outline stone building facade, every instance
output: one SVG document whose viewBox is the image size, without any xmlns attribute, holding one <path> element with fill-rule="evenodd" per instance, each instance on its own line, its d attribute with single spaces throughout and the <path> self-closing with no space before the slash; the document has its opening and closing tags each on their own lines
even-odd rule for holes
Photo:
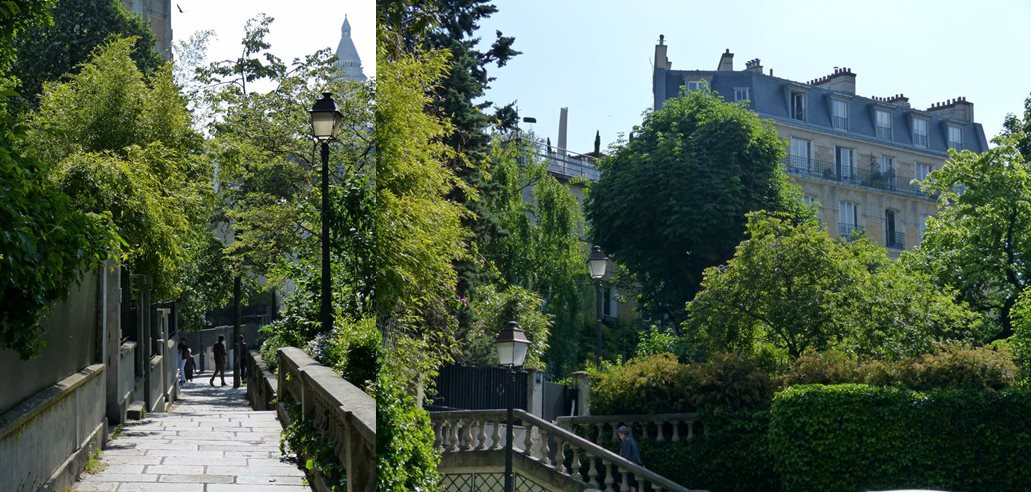
<svg viewBox="0 0 1031 492">
<path fill-rule="evenodd" d="M 156 44 L 155 49 L 168 61 L 172 56 L 172 38 L 171 15 L 172 4 L 170 0 L 123 0 L 123 2 L 130 11 L 137 14 L 149 23 L 156 37 Z"/>
<path fill-rule="evenodd" d="M 772 70 L 765 74 L 758 58 L 748 61 L 743 70 L 734 70 L 733 55 L 729 50 L 722 54 L 715 70 L 672 70 L 664 40 L 661 36 L 655 51 L 653 83 L 654 108 L 660 108 L 665 100 L 675 97 L 683 90 L 713 90 L 727 100 L 740 102 L 772 122 L 778 134 L 785 141 L 787 155 L 782 164 L 792 180 L 802 188 L 806 202 L 817 207 L 820 220 L 833 236 L 846 236 L 861 231 L 894 254 L 915 246 L 921 240 L 926 218 L 936 213 L 935 199 L 921 191 L 918 182 L 945 162 L 949 148 L 982 152 L 989 148 L 981 125 L 974 121 L 973 104 L 962 97 L 934 104 L 923 110 L 912 107 L 906 97 L 900 94 L 889 97 L 869 97 L 856 95 L 856 74 L 848 68 L 835 67 L 830 74 L 805 83 L 774 77 Z"/>
</svg>

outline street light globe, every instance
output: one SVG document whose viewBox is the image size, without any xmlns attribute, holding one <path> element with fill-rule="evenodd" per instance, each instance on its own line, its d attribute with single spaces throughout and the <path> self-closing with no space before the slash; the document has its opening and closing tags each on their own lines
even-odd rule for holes
<svg viewBox="0 0 1031 492">
<path fill-rule="evenodd" d="M 595 245 L 587 261 L 591 277 L 596 280 L 600 280 L 605 276 L 608 258 L 599 246 Z"/>
<path fill-rule="evenodd" d="M 340 123 L 343 116 L 336 102 L 332 97 L 332 93 L 326 92 L 321 99 L 317 100 L 309 112 L 310 116 L 313 136 L 320 141 L 328 141 L 334 139 L 338 135 Z"/>
<path fill-rule="evenodd" d="M 495 345 L 499 360 L 501 366 L 510 367 L 522 366 L 524 364 L 530 342 L 526 337 L 524 332 L 516 321 L 510 321 L 495 339 Z"/>
</svg>

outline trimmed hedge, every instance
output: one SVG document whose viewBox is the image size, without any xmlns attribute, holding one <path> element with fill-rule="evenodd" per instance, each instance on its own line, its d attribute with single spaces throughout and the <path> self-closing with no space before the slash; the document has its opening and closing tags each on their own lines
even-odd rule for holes
<svg viewBox="0 0 1031 492">
<path fill-rule="evenodd" d="M 703 425 L 708 425 L 708 433 L 704 435 L 699 431 L 692 440 L 675 442 L 666 441 L 660 442 L 649 439 L 638 439 L 644 464 L 647 468 L 688 488 L 709 490 L 713 492 L 744 492 L 780 490 L 778 477 L 773 467 L 774 462 L 767 443 L 769 411 L 764 410 L 752 412 L 725 413 L 718 415 L 704 413 L 700 415 Z"/>
<path fill-rule="evenodd" d="M 816 385 L 792 387 L 776 395 L 771 412 L 768 444 L 785 491 L 855 491 L 900 488 L 926 488 L 969 491 L 1004 491 L 1031 490 L 1031 468 L 1026 464 L 1031 455 L 1031 393 L 1027 390 L 991 391 L 949 390 L 921 392 L 901 388 L 847 384 L 832 386 Z"/>
</svg>

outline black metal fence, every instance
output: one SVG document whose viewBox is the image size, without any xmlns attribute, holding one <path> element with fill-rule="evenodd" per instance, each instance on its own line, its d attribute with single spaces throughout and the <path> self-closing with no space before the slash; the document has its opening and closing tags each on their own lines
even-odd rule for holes
<svg viewBox="0 0 1031 492">
<path fill-rule="evenodd" d="M 479 410 L 507 408 L 506 386 L 511 376 L 507 370 L 494 367 L 471 367 L 452 365 L 442 367 L 436 380 L 436 393 L 427 403 L 427 407 L 438 409 L 454 409 Z M 519 371 L 515 373 L 515 381 L 512 386 L 513 407 L 527 411 L 527 392 L 528 388 L 527 373 Z"/>
</svg>

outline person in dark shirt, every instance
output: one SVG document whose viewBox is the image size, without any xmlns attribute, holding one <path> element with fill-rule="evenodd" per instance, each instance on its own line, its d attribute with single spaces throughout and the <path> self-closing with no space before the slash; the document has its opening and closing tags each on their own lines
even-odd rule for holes
<svg viewBox="0 0 1031 492">
<path fill-rule="evenodd" d="M 186 381 L 192 383 L 194 373 L 195 369 L 195 360 L 192 354 L 192 350 L 187 347 L 187 357 L 184 368 L 185 369 Z"/>
<path fill-rule="evenodd" d="M 221 376 L 221 386 L 226 386 L 225 377 L 225 371 L 227 360 L 227 353 L 224 342 L 225 338 L 222 334 L 218 336 L 218 342 L 213 347 L 213 353 L 215 361 L 215 370 L 209 382 L 210 386 L 214 386 L 214 381 L 216 376 Z"/>
<path fill-rule="evenodd" d="M 632 436 L 630 430 L 625 426 L 620 426 L 617 430 L 617 434 L 620 441 L 620 456 L 637 465 L 643 466 L 639 449 L 636 442 Z"/>
</svg>

